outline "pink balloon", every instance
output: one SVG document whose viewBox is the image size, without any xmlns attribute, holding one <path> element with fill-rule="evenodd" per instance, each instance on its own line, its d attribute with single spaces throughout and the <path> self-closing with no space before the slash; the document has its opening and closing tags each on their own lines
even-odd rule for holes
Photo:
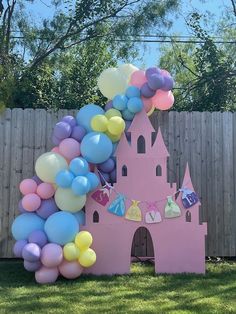
<svg viewBox="0 0 236 314">
<path fill-rule="evenodd" d="M 37 183 L 32 179 L 24 179 L 20 184 L 19 188 L 22 194 L 25 195 L 32 193 L 35 193 L 37 189 Z"/>
<path fill-rule="evenodd" d="M 62 141 L 59 146 L 59 150 L 60 154 L 66 158 L 66 159 L 71 160 L 74 158 L 79 156 L 80 154 L 80 145 L 76 140 L 71 138 L 67 138 Z"/>
<path fill-rule="evenodd" d="M 34 193 L 32 193 L 25 195 L 22 199 L 22 205 L 24 209 L 30 212 L 36 211 L 40 206 L 41 204 L 41 199 L 38 195 Z"/>
<path fill-rule="evenodd" d="M 48 199 L 52 197 L 54 195 L 55 191 L 54 186 L 53 188 L 52 184 L 48 183 L 42 183 L 38 186 L 37 190 L 37 194 L 43 199 Z"/>
<path fill-rule="evenodd" d="M 174 102 L 174 97 L 171 91 L 166 92 L 168 91 L 157 90 L 156 95 L 152 97 L 153 105 L 158 109 L 162 110 L 166 110 L 170 109 L 173 106 Z"/>
<path fill-rule="evenodd" d="M 143 84 L 147 82 L 146 76 L 145 75 L 145 71 L 139 70 L 134 72 L 133 72 L 131 76 L 131 78 L 129 84 L 130 85 L 136 86 L 136 87 L 140 88 Z"/>
<path fill-rule="evenodd" d="M 52 148 L 51 152 L 57 153 L 60 154 L 59 149 L 59 147 L 58 146 L 54 146 L 56 147 Z"/>
<path fill-rule="evenodd" d="M 39 270 L 35 272 L 35 278 L 38 283 L 43 284 L 53 283 L 57 280 L 59 273 L 58 269 L 57 267 L 51 268 L 49 268 L 42 266 Z"/>
<path fill-rule="evenodd" d="M 141 96 L 142 102 L 143 100 L 144 107 L 146 112 L 149 112 L 151 109 L 153 105 L 152 99 L 154 96 L 152 98 L 148 98 Z"/>
<path fill-rule="evenodd" d="M 53 243 L 48 243 L 50 244 L 46 244 L 42 249 L 41 254 L 41 261 L 44 266 L 49 267 L 54 267 L 59 266 L 63 259 L 63 251 L 61 246 L 57 244 Z"/>
<path fill-rule="evenodd" d="M 82 274 L 83 270 L 82 266 L 76 261 L 69 262 L 65 260 L 63 260 L 63 261 L 59 266 L 59 271 L 62 276 L 68 279 L 74 279 L 78 277 Z"/>
<path fill-rule="evenodd" d="M 171 78 L 171 75 L 167 70 L 163 69 L 161 69 L 161 74 L 165 75 L 166 76 L 170 76 Z"/>
</svg>

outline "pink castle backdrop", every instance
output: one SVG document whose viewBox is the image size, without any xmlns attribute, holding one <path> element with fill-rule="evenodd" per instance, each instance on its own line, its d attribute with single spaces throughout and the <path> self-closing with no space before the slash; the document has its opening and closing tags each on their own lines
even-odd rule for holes
<svg viewBox="0 0 236 314">
<path fill-rule="evenodd" d="M 152 146 L 152 133 L 155 132 L 144 110 L 136 115 L 128 131 L 131 133 L 131 145 L 124 134 L 119 143 L 116 151 L 117 167 L 117 183 L 113 185 L 116 191 L 127 196 L 125 203 L 127 209 L 132 204 L 129 199 L 142 201 L 139 206 L 142 211 L 142 222 L 129 221 L 124 217 L 117 216 L 107 211 L 108 207 L 117 196 L 116 192 L 111 192 L 109 203 L 104 207 L 95 201 L 89 195 L 86 205 L 86 223 L 83 229 L 92 233 L 94 241 L 92 247 L 97 255 L 97 261 L 92 267 L 86 270 L 87 273 L 99 275 L 104 274 L 125 274 L 130 272 L 131 254 L 132 241 L 136 230 L 141 227 L 147 228 L 151 235 L 154 251 L 156 273 L 205 273 L 205 237 L 207 233 L 207 223 L 199 224 L 199 202 L 187 210 L 183 207 L 180 193 L 175 201 L 181 209 L 181 216 L 170 219 L 164 218 L 164 211 L 168 196 L 173 195 L 177 190 L 176 184 L 167 183 L 167 159 L 169 155 L 159 128 L 154 144 Z M 157 201 L 157 208 L 162 218 L 162 222 L 149 224 L 145 222 L 145 214 L 147 210 L 146 202 L 154 202 Z M 182 186 L 193 190 L 188 166 L 187 164 Z"/>
</svg>

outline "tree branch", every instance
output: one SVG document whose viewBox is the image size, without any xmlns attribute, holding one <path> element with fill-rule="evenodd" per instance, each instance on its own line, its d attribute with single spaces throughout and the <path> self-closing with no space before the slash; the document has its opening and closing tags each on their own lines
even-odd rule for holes
<svg viewBox="0 0 236 314">
<path fill-rule="evenodd" d="M 236 5 L 234 1 L 235 0 L 231 0 L 231 5 L 232 3 L 233 11 L 236 18 Z"/>
</svg>

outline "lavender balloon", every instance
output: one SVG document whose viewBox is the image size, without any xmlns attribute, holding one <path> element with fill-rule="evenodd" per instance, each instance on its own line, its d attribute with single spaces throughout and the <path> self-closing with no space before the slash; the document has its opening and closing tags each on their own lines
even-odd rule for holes
<svg viewBox="0 0 236 314">
<path fill-rule="evenodd" d="M 172 77 L 168 76 L 163 76 L 164 80 L 164 83 L 162 87 L 160 88 L 165 91 L 170 91 L 174 86 L 174 81 Z"/>
<path fill-rule="evenodd" d="M 105 111 L 109 110 L 109 109 L 113 108 L 113 103 L 111 99 L 105 106 Z"/>
<path fill-rule="evenodd" d="M 81 142 L 83 138 L 86 134 L 86 131 L 84 127 L 82 126 L 75 126 L 72 131 L 71 136 L 71 137 L 79 142 Z"/>
<path fill-rule="evenodd" d="M 39 261 L 34 262 L 30 262 L 26 260 L 24 260 L 24 267 L 27 271 L 32 272 L 34 272 L 40 269 L 42 265 L 43 264 Z"/>
<path fill-rule="evenodd" d="M 18 210 L 22 213 L 27 213 L 27 212 L 24 208 L 22 204 L 22 199 L 21 199 L 18 204 Z"/>
<path fill-rule="evenodd" d="M 102 163 L 98 165 L 98 169 L 105 173 L 107 173 L 111 172 L 114 168 L 115 167 L 115 163 L 113 159 L 109 158 L 109 159 Z"/>
<path fill-rule="evenodd" d="M 37 244 L 33 243 L 29 243 L 25 245 L 22 251 L 22 257 L 26 260 L 30 262 L 34 262 L 39 261 L 41 253 L 41 249 L 40 248 Z"/>
<path fill-rule="evenodd" d="M 147 82 L 143 84 L 141 88 L 141 95 L 147 98 L 150 98 L 154 96 L 156 91 L 150 88 Z"/>
<path fill-rule="evenodd" d="M 37 184 L 38 185 L 44 182 L 36 175 L 32 177 L 32 181 L 33 179 Z"/>
<path fill-rule="evenodd" d="M 51 215 L 58 211 L 58 208 L 54 200 L 54 198 L 49 198 L 51 199 L 43 200 L 42 199 L 41 204 L 38 210 L 37 209 L 37 213 L 41 218 L 46 219 Z"/>
<path fill-rule="evenodd" d="M 68 123 L 64 122 L 59 122 L 55 125 L 53 135 L 57 137 L 58 139 L 62 140 L 69 137 L 71 135 L 72 129 L 70 125 Z"/>
<path fill-rule="evenodd" d="M 58 146 L 62 140 L 58 139 L 53 133 L 52 138 L 52 143 L 56 146 Z"/>
<path fill-rule="evenodd" d="M 23 249 L 28 242 L 25 240 L 19 240 L 14 244 L 13 251 L 14 255 L 19 258 L 22 258 L 22 253 Z"/>
<path fill-rule="evenodd" d="M 28 240 L 29 243 L 33 243 L 37 244 L 41 249 L 44 245 L 46 245 L 48 241 L 47 236 L 45 232 L 41 230 L 36 230 L 34 231 L 29 235 Z"/>
<path fill-rule="evenodd" d="M 117 177 L 116 173 L 116 169 L 114 169 L 110 174 L 111 182 L 114 183 L 116 182 Z"/>
<path fill-rule="evenodd" d="M 164 77 L 160 74 L 153 74 L 149 77 L 148 81 L 148 85 L 151 89 L 156 91 L 158 89 L 162 88 L 164 84 Z"/>
<path fill-rule="evenodd" d="M 68 116 L 64 116 L 61 121 L 61 122 L 65 122 L 69 124 L 72 128 L 75 126 L 76 126 L 76 120 L 73 116 L 67 115 Z"/>
<path fill-rule="evenodd" d="M 145 72 L 146 77 L 149 81 L 150 76 L 154 74 L 161 74 L 161 70 L 159 68 L 155 67 L 152 67 L 148 68 Z"/>
</svg>

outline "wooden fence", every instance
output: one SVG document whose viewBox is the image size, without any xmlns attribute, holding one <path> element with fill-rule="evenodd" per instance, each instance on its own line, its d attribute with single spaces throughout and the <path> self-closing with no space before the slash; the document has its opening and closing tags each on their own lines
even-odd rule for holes
<svg viewBox="0 0 236 314">
<path fill-rule="evenodd" d="M 202 113 L 196 112 L 162 112 L 152 116 L 152 121 L 155 128 L 161 127 L 165 142 L 170 152 L 168 177 L 169 181 L 176 181 L 179 187 L 183 178 L 186 162 L 189 162 L 193 184 L 201 199 L 200 221 L 208 221 L 208 235 L 206 243 L 207 255 L 212 256 L 236 256 L 236 165 L 236 128 L 236 113 L 206 112 Z M 0 117 L 0 257 L 12 257 L 13 240 L 10 233 L 12 221 L 18 213 L 17 206 L 21 196 L 18 188 L 20 180 L 33 176 L 35 160 L 40 155 L 52 148 L 51 137 L 52 128 L 59 119 L 66 114 L 75 114 L 75 111 L 60 110 L 56 113 L 48 112 L 42 109 L 35 110 L 31 109 L 8 109 Z M 145 230 L 141 230 L 135 237 L 132 253 L 138 256 L 151 256 L 151 242 L 149 236 Z"/>
</svg>

